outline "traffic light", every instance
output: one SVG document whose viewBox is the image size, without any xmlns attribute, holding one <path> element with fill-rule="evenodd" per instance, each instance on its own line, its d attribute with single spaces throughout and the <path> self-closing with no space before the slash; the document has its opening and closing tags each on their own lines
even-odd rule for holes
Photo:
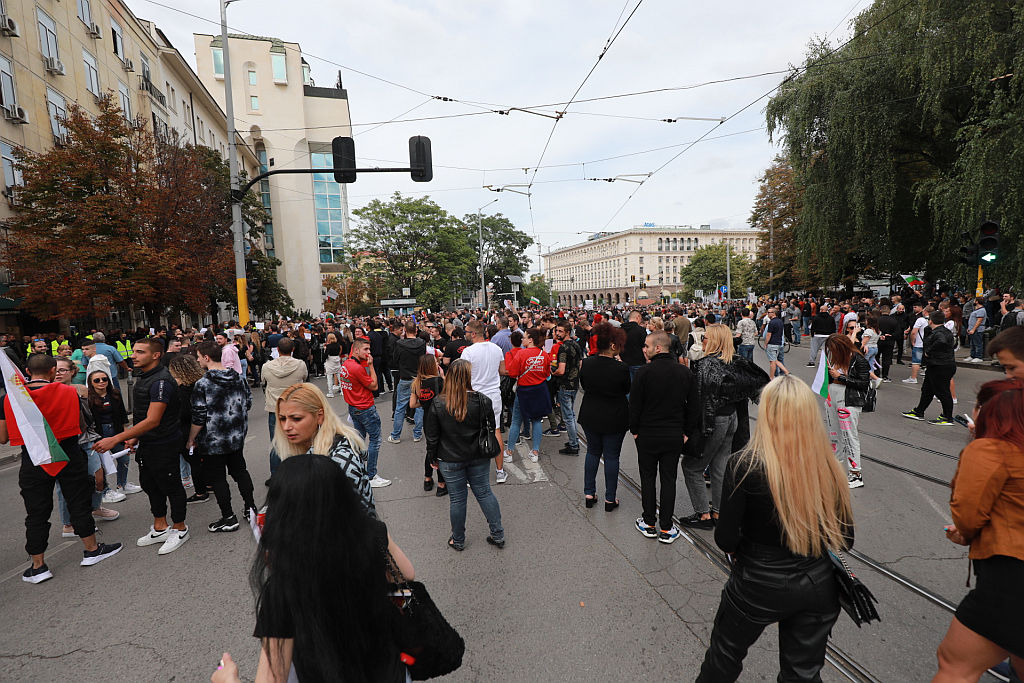
<svg viewBox="0 0 1024 683">
<path fill-rule="evenodd" d="M 959 259 L 960 263 L 969 266 L 974 266 L 978 265 L 978 254 L 979 250 L 972 234 L 965 231 L 960 234 L 964 244 L 960 248 L 961 255 Z"/>
<path fill-rule="evenodd" d="M 334 171 L 334 178 L 337 183 L 354 183 L 356 180 L 356 164 L 353 138 L 340 136 L 334 138 L 332 142 L 333 161 Z"/>
<path fill-rule="evenodd" d="M 425 136 L 414 136 L 409 139 L 410 174 L 413 181 L 418 182 L 428 182 L 432 180 L 432 165 L 431 146 L 430 139 Z"/>
<path fill-rule="evenodd" d="M 630 276 L 631 282 L 635 283 L 636 281 L 636 275 L 632 275 Z"/>
<path fill-rule="evenodd" d="M 977 247 L 980 259 L 983 264 L 990 264 L 995 262 L 998 257 L 999 248 L 1000 226 L 998 222 L 987 220 L 981 224 L 979 231 L 979 239 Z"/>
</svg>

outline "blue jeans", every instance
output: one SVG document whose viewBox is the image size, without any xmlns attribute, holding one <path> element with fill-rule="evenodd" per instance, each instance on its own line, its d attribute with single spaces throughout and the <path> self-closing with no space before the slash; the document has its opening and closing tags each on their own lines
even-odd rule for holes
<svg viewBox="0 0 1024 683">
<path fill-rule="evenodd" d="M 117 468 L 116 473 L 116 485 L 123 488 L 128 480 L 131 453 L 117 458 L 116 463 Z"/>
<path fill-rule="evenodd" d="M 274 436 L 277 421 L 277 417 L 275 412 L 271 412 L 267 414 L 268 418 L 269 435 L 272 441 Z"/>
<path fill-rule="evenodd" d="M 349 416 L 362 437 L 368 438 L 368 451 L 366 471 L 368 477 L 372 480 L 377 473 L 377 464 L 382 432 L 380 417 L 375 405 L 365 409 L 359 409 L 353 406 L 349 406 Z M 421 408 L 417 416 L 422 427 Z"/>
<path fill-rule="evenodd" d="M 866 359 L 868 362 L 870 371 L 874 371 L 874 360 L 878 354 L 878 346 L 871 346 L 867 348 Z"/>
<path fill-rule="evenodd" d="M 179 464 L 180 476 L 183 480 L 191 476 L 191 467 L 189 463 L 185 460 L 183 456 L 179 455 Z"/>
<path fill-rule="evenodd" d="M 566 424 L 570 447 L 575 448 L 579 447 L 577 422 L 574 410 L 574 403 L 577 390 L 559 389 L 557 393 L 558 402 L 561 409 L 563 421 Z"/>
<path fill-rule="evenodd" d="M 984 356 L 984 332 L 980 330 L 970 335 L 969 334 L 971 348 L 970 355 L 973 358 L 977 358 L 982 359 Z"/>
<path fill-rule="evenodd" d="M 451 536 L 456 546 L 463 546 L 465 542 L 465 524 L 467 501 L 467 481 L 489 525 L 490 535 L 495 541 L 502 542 L 505 535 L 502 525 L 499 503 L 489 485 L 490 459 L 483 459 L 469 462 L 439 462 L 439 467 L 448 485 L 450 505 Z"/>
<path fill-rule="evenodd" d="M 765 348 L 767 357 L 769 361 L 774 360 L 781 364 L 784 364 L 784 345 L 766 344 Z M 776 368 L 775 377 L 784 374 L 780 369 Z"/>
<path fill-rule="evenodd" d="M 393 419 L 393 427 L 390 437 L 397 440 L 401 436 L 405 417 L 411 395 L 411 385 L 413 380 L 400 380 L 395 391 L 396 401 Z M 414 438 L 421 438 L 423 431 L 423 409 L 420 407 L 415 409 L 413 433 Z"/>
<path fill-rule="evenodd" d="M 617 481 L 619 470 L 619 459 L 625 432 L 607 434 L 594 431 L 584 428 L 587 441 L 587 451 L 585 460 L 584 481 L 584 495 L 596 497 L 596 476 L 601 456 L 605 461 L 604 467 L 605 477 L 605 501 L 615 503 L 617 490 Z"/>
<path fill-rule="evenodd" d="M 804 333 L 810 336 L 810 331 L 811 319 L 810 317 L 802 317 L 802 328 Z"/>
<path fill-rule="evenodd" d="M 754 345 L 745 344 L 741 344 L 737 346 L 737 354 L 741 357 L 753 363 L 753 353 Z"/>
<path fill-rule="evenodd" d="M 519 437 L 523 422 L 523 418 L 519 409 L 519 399 L 517 393 L 512 410 L 512 415 L 508 439 L 506 443 L 506 449 L 510 451 L 514 448 Z M 531 440 L 532 450 L 539 451 L 542 438 L 542 422 L 543 418 L 537 418 L 531 421 Z"/>
</svg>

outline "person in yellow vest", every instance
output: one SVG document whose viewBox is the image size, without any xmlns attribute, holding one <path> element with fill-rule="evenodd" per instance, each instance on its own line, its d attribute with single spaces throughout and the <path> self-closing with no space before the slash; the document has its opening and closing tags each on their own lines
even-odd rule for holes
<svg viewBox="0 0 1024 683">
<path fill-rule="evenodd" d="M 126 359 L 130 358 L 132 353 L 132 344 L 122 332 L 123 339 L 116 340 L 115 345 L 119 353 Z"/>
<path fill-rule="evenodd" d="M 58 334 L 56 339 L 52 340 L 50 343 L 51 350 L 51 354 L 55 357 L 59 355 L 59 349 L 61 344 L 65 343 L 65 334 Z"/>
</svg>

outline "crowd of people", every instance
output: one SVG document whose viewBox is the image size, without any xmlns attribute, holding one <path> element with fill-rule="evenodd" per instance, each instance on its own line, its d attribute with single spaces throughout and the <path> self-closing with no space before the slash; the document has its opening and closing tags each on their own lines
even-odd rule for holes
<svg viewBox="0 0 1024 683">
<path fill-rule="evenodd" d="M 51 579 L 44 557 L 55 484 L 59 487 L 64 536 L 82 538 L 85 566 L 117 554 L 119 543 L 97 543 L 94 524 L 118 517 L 109 506 L 143 490 L 149 499 L 152 523 L 136 544 L 172 553 L 189 539 L 188 506 L 216 499 L 220 517 L 207 525 L 210 533 L 232 532 L 264 511 L 266 521 L 252 581 L 258 600 L 256 635 L 263 640 L 259 668 L 271 680 L 327 680 L 335 670 L 376 672 L 371 680 L 405 680 L 394 653 L 365 637 L 389 633 L 382 584 L 395 582 L 394 559 L 408 580 L 413 568 L 387 533 L 372 492 L 391 483 L 377 469 L 384 433 L 379 396 L 391 393 L 389 444 L 400 444 L 408 421 L 414 442 L 423 442 L 423 488 L 449 500 L 451 550 L 465 550 L 468 486 L 488 521 L 487 544 L 504 549 L 508 539 L 494 485 L 508 481 L 505 464 L 520 456 L 516 446 L 525 442 L 527 461 L 584 454 L 582 503 L 592 509 L 602 492 L 605 512 L 616 511 L 620 454 L 627 432 L 636 443 L 643 510 L 634 527 L 641 535 L 669 545 L 682 535 L 675 516 L 677 472 L 681 471 L 693 514 L 678 520 L 684 528 L 710 530 L 733 563 L 699 681 L 736 680 L 747 649 L 770 623 L 779 623 L 782 680 L 818 680 L 828 634 L 840 611 L 827 553 L 851 548 L 855 532 L 849 490 L 864 487 L 857 425 L 907 347 L 911 371 L 904 383 L 921 383 L 921 402 L 904 416 L 920 420 L 936 397 L 943 408 L 932 425 L 954 425 L 956 347 L 970 344 L 970 362 L 983 362 L 985 349 L 1009 377 L 983 386 L 970 423 L 974 438 L 961 458 L 953 488 L 951 541 L 969 545 L 978 583 L 962 604 L 939 651 L 939 680 L 965 680 L 1009 656 L 1020 671 L 1023 644 L 1013 619 L 987 619 L 1010 604 L 1024 610 L 1024 546 L 1012 530 L 1024 517 L 1024 314 L 1010 295 L 993 300 L 906 292 L 895 297 L 837 300 L 809 298 L 588 310 L 575 309 L 475 310 L 220 326 L 215 330 L 154 329 L 150 335 L 92 332 L 79 339 L 0 340 L 0 350 L 27 373 L 26 385 L 70 460 L 55 478 L 43 473 L 23 453 L 20 483 L 26 507 L 27 583 Z M 271 443 L 265 507 L 261 512 L 244 451 L 254 386 L 262 389 Z M 310 561 L 381 597 L 340 597 L 328 604 L 315 604 L 316 582 L 302 586 Z M 790 373 L 785 356 L 804 343 L 824 379 L 820 396 Z M 7 399 L 0 424 L 0 442 L 22 445 Z M 337 535 L 310 521 L 320 507 L 338 511 Z M 228 656 L 214 681 L 235 681 L 236 667 Z M 348 624 L 332 624 L 332 608 L 361 615 Z M 341 542 L 359 550 L 356 563 L 336 555 Z M 750 434 L 750 403 L 760 403 L 756 429 Z M 103 454 L 121 453 L 112 472 L 103 466 Z M 118 381 L 130 378 L 131 400 L 126 404 Z M 229 474 L 241 499 L 240 516 L 233 506 Z M 757 345 L 763 346 L 767 372 L 753 360 Z M 544 447 L 545 437 L 566 438 L 557 450 Z M 141 487 L 128 481 L 133 453 Z M 597 473 L 604 466 L 604 488 L 598 491 Z M 326 392 L 311 382 L 326 377 Z"/>
</svg>

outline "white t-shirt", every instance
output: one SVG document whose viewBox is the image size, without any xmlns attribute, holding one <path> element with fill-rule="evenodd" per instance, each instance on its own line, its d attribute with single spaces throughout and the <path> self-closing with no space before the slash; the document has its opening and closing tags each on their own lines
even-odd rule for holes
<svg viewBox="0 0 1024 683">
<path fill-rule="evenodd" d="M 914 335 L 913 347 L 918 348 L 923 347 L 924 328 L 928 326 L 928 319 L 924 317 L 920 317 L 915 320 L 911 334 Z M 913 330 L 916 330 L 916 333 Z"/>
<path fill-rule="evenodd" d="M 461 359 L 469 361 L 471 365 L 471 379 L 473 390 L 486 394 L 493 399 L 494 395 L 500 396 L 500 382 L 499 367 L 504 358 L 504 354 L 496 344 L 488 341 L 471 344 L 464 349 L 461 355 Z"/>
</svg>

